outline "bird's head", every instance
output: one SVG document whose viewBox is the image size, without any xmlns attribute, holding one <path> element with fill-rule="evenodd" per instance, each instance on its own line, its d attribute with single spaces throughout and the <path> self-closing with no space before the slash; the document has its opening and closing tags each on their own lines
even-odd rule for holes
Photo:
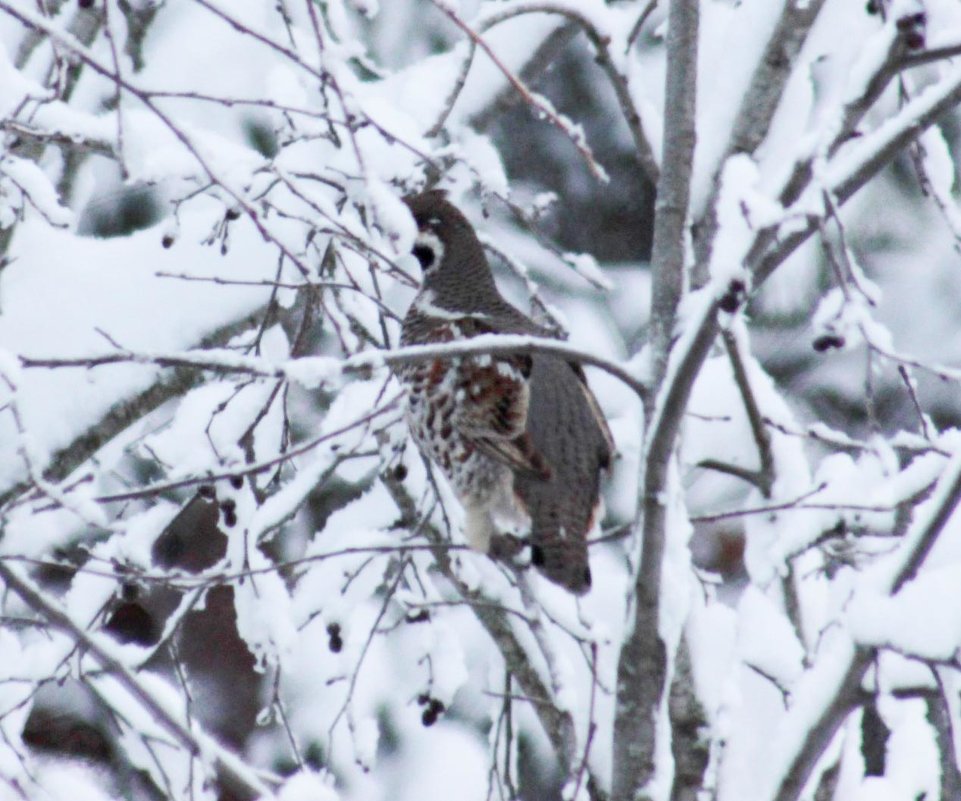
<svg viewBox="0 0 961 801">
<path fill-rule="evenodd" d="M 433 290 L 441 301 L 454 302 L 458 308 L 472 298 L 479 298 L 497 291 L 483 248 L 472 227 L 462 213 L 446 199 L 446 193 L 441 190 L 429 190 L 403 199 L 415 219 L 418 231 L 412 251 L 422 269 L 422 288 Z"/>
</svg>

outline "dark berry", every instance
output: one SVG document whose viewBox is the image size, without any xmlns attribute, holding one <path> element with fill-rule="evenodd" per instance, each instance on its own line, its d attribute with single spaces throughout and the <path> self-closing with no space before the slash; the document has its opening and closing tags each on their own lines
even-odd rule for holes
<svg viewBox="0 0 961 801">
<path fill-rule="evenodd" d="M 337 623 L 329 623 L 326 629 L 329 637 L 328 646 L 333 653 L 339 653 L 343 647 L 343 642 L 341 634 L 341 626 Z"/>
<path fill-rule="evenodd" d="M 161 243 L 163 248 L 168 249 L 174 244 L 175 239 L 173 235 L 169 234 L 165 234 L 162 238 Z"/>
<path fill-rule="evenodd" d="M 445 710 L 444 704 L 437 699 L 430 698 L 424 711 L 421 717 L 423 725 L 428 727 L 434 724 L 438 718 Z"/>
<path fill-rule="evenodd" d="M 235 208 L 231 208 L 226 211 L 225 218 L 229 221 L 234 221 L 240 218 L 240 211 Z"/>
<path fill-rule="evenodd" d="M 216 497 L 216 491 L 214 486 L 209 484 L 204 484 L 199 487 L 197 491 L 200 496 L 208 500 L 214 500 Z"/>
<path fill-rule="evenodd" d="M 833 349 L 838 349 L 844 346 L 845 342 L 845 338 L 837 334 L 830 333 L 822 335 L 814 339 L 812 346 L 814 350 L 820 353 Z"/>
<path fill-rule="evenodd" d="M 417 698 L 418 705 L 423 706 L 427 705 L 431 701 L 431 697 L 426 693 L 421 693 Z"/>
<path fill-rule="evenodd" d="M 743 281 L 739 279 L 733 279 L 729 284 L 726 292 L 718 301 L 719 308 L 726 313 L 734 313 L 741 304 L 746 287 Z"/>
<path fill-rule="evenodd" d="M 232 510 L 225 510 L 224 515 L 224 522 L 227 527 L 233 527 L 237 524 L 238 520 L 236 513 Z"/>
<path fill-rule="evenodd" d="M 243 486 L 243 477 L 235 475 L 236 476 L 231 476 L 229 480 L 232 487 L 236 490 L 240 490 Z"/>
<path fill-rule="evenodd" d="M 395 481 L 403 481 L 407 477 L 408 473 L 407 467 L 403 463 L 399 463 L 394 469 L 393 473 Z"/>
<path fill-rule="evenodd" d="M 925 37 L 921 32 L 915 31 L 911 31 L 905 35 L 905 43 L 908 49 L 917 50 L 924 48 L 925 44 Z"/>
</svg>

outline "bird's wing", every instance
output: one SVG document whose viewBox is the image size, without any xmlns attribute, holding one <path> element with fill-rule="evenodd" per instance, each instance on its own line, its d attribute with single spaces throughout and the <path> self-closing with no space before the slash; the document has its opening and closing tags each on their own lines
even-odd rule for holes
<svg viewBox="0 0 961 801">
<path fill-rule="evenodd" d="M 511 440 L 481 437 L 472 440 L 478 449 L 486 455 L 510 467 L 514 473 L 525 478 L 535 480 L 548 480 L 552 474 L 549 466 L 543 456 L 534 445 L 528 433 L 523 434 Z"/>
<path fill-rule="evenodd" d="M 588 384 L 584 370 L 581 364 L 573 362 L 568 362 L 578 378 L 580 387 L 592 417 L 603 440 L 601 467 L 606 470 L 610 468 L 610 463 L 616 452 L 616 447 L 606 419 L 594 394 Z"/>
</svg>

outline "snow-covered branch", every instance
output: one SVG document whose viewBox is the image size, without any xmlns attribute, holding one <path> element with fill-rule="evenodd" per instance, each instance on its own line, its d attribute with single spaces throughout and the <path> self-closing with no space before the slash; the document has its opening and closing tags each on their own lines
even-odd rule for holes
<svg viewBox="0 0 961 801">
<path fill-rule="evenodd" d="M 343 378 L 368 375 L 374 369 L 455 357 L 540 353 L 561 357 L 573 362 L 595 367 L 615 377 L 643 399 L 647 394 L 647 386 L 621 365 L 558 340 L 527 336 L 485 334 L 466 340 L 434 345 L 419 345 L 380 351 L 368 350 L 343 359 L 331 357 L 305 357 L 275 364 L 261 357 L 246 356 L 227 350 L 206 350 L 176 353 L 149 353 L 115 352 L 63 359 L 19 356 L 21 367 L 29 369 L 93 368 L 122 363 L 149 364 L 164 368 L 191 368 L 226 374 L 237 373 L 259 378 L 273 378 L 295 381 L 309 388 L 335 385 Z"/>
<path fill-rule="evenodd" d="M 97 635 L 87 631 L 70 617 L 69 613 L 47 598 L 41 589 L 0 558 L 0 578 L 9 590 L 17 594 L 26 605 L 50 625 L 66 634 L 95 660 L 98 665 L 118 682 L 161 728 L 191 755 L 210 765 L 222 787 L 243 799 L 257 799 L 270 794 L 269 786 L 239 758 L 222 747 L 202 731 L 191 731 L 191 724 L 159 698 L 113 652 L 114 646 Z"/>
</svg>

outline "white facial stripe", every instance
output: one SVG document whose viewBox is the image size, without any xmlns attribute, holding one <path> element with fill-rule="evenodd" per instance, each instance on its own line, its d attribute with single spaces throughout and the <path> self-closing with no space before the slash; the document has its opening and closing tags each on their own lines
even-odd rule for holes
<svg viewBox="0 0 961 801">
<path fill-rule="evenodd" d="M 433 254 L 433 258 L 431 262 L 423 267 L 425 273 L 435 269 L 442 262 L 444 254 L 444 247 L 442 242 L 438 236 L 431 231 L 428 230 L 419 232 L 415 240 L 414 246 L 428 249 Z"/>
<path fill-rule="evenodd" d="M 451 320 L 473 319 L 484 320 L 488 319 L 488 315 L 480 313 L 468 313 L 452 310 L 436 305 L 436 293 L 432 290 L 426 290 L 418 294 L 414 301 L 414 308 L 419 312 L 426 315 L 440 319 Z"/>
</svg>

